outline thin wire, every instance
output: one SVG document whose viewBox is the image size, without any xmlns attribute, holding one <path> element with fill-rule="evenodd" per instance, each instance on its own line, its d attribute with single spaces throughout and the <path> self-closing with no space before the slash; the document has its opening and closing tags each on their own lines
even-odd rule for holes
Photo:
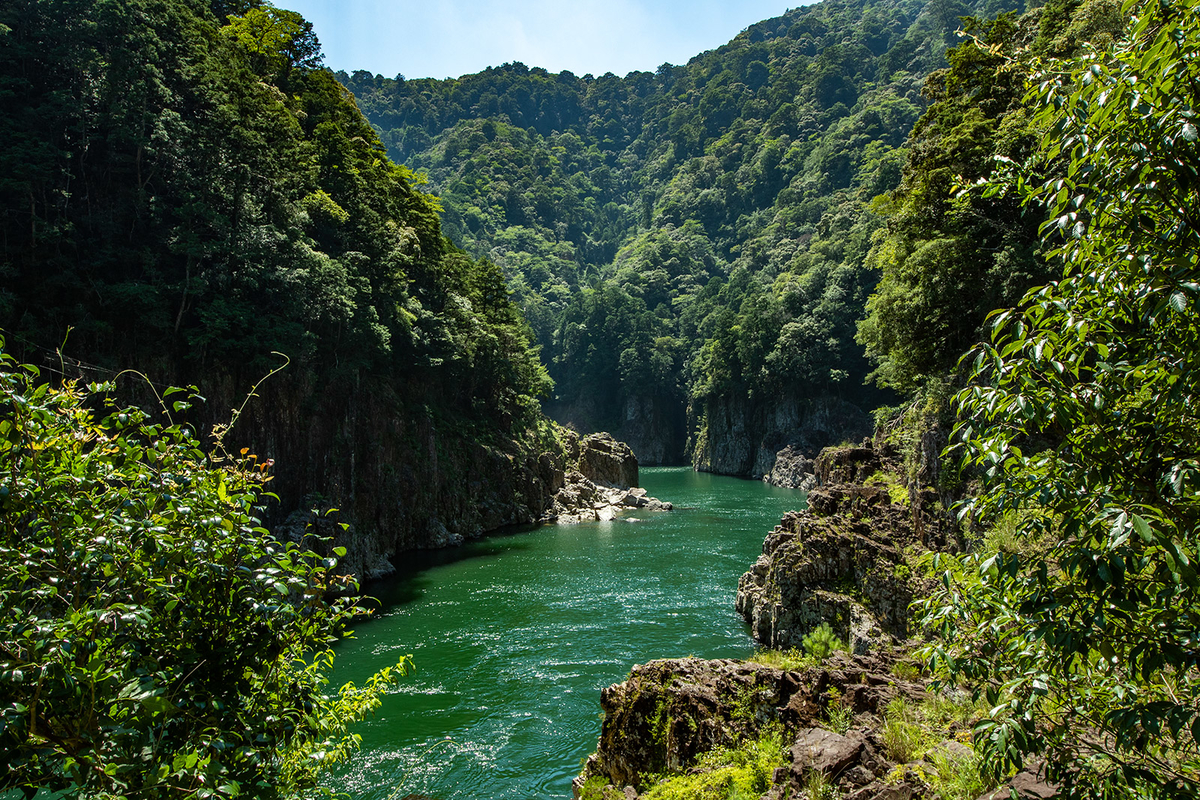
<svg viewBox="0 0 1200 800">
<path fill-rule="evenodd" d="M 16 340 L 28 347 L 41 352 L 59 362 L 61 368 L 55 368 L 50 361 L 38 366 L 39 370 L 49 372 L 65 379 L 76 376 L 65 372 L 65 364 L 69 364 L 78 371 L 88 371 L 105 374 L 115 379 L 130 370 L 117 370 L 89 363 L 76 358 L 65 355 L 61 349 L 51 349 L 37 344 L 20 335 L 0 327 L 0 334 L 7 340 Z M 156 383 L 146 378 L 146 382 L 158 389 L 172 388 L 168 384 Z"/>
</svg>

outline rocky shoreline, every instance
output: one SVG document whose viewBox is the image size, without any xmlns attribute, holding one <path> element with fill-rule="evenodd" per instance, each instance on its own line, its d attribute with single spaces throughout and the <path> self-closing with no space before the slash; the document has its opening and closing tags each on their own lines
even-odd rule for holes
<svg viewBox="0 0 1200 800">
<path fill-rule="evenodd" d="M 341 513 L 330 498 L 312 497 L 306 507 L 295 510 L 273 529 L 281 537 L 298 543 L 312 532 L 331 544 L 345 546 L 348 552 L 338 566 L 361 581 L 378 579 L 394 573 L 406 552 L 460 546 L 469 540 L 508 526 L 541 523 L 567 524 L 611 519 L 631 509 L 672 510 L 672 504 L 648 496 L 638 485 L 638 460 L 630 446 L 601 431 L 581 437 L 572 430 L 559 428 L 553 448 L 523 458 L 477 446 L 454 494 L 459 510 L 451 514 L 442 502 L 435 503 L 438 512 L 423 508 L 421 522 L 409 521 L 409 535 L 397 540 L 382 523 L 366 529 L 352 522 L 343 525 Z M 396 497 L 395 506 L 416 505 L 415 497 Z M 475 501 L 473 506 L 462 505 L 460 494 Z M 430 452 L 438 452 L 431 441 Z M 433 492 L 433 500 L 444 493 Z"/>
<path fill-rule="evenodd" d="M 627 679 L 602 691 L 603 724 L 597 749 L 573 783 L 576 800 L 637 800 L 665 780 L 700 780 L 719 771 L 705 755 L 740 749 L 765 735 L 781 743 L 780 758 L 753 793 L 765 800 L 929 800 L 943 796 L 952 772 L 975 768 L 969 735 L 976 710 L 968 693 L 955 689 L 935 691 L 908 656 L 913 648 L 909 603 L 927 592 L 932 578 L 921 575 L 920 556 L 931 551 L 957 551 L 963 544 L 936 491 L 920 480 L 927 470 L 906 481 L 900 452 L 887 442 L 868 439 L 859 444 L 824 449 L 812 465 L 818 485 L 808 494 L 808 509 L 787 514 L 765 540 L 762 555 L 738 582 L 736 605 L 760 644 L 775 651 L 776 664 L 729 660 L 669 659 L 634 666 Z M 1055 798 L 1057 791 L 1030 766 L 999 787 L 982 786 L 969 797 L 990 800 L 1012 796 L 1032 800 Z M 824 657 L 799 653 L 807 635 L 824 626 L 849 647 Z"/>
</svg>

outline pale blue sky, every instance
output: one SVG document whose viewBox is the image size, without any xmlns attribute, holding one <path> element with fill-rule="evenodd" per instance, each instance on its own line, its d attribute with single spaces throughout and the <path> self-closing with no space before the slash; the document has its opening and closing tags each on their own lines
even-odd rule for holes
<svg viewBox="0 0 1200 800">
<path fill-rule="evenodd" d="M 390 78 L 401 72 L 407 77 L 456 77 L 515 60 L 550 70 L 599 75 L 609 71 L 622 76 L 633 70 L 651 71 L 664 62 L 681 65 L 699 53 L 722 45 L 748 26 L 805 3 L 796 0 L 544 0 L 275 0 L 275 5 L 296 11 L 312 22 L 330 68 L 351 71 L 361 68 Z"/>
</svg>

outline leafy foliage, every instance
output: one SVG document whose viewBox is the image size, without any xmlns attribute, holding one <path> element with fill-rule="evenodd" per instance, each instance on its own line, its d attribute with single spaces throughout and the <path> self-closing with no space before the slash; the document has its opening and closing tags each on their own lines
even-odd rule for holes
<svg viewBox="0 0 1200 800">
<path fill-rule="evenodd" d="M 947 639 L 929 653 L 948 673 L 982 683 L 993 709 L 976 730 L 976 745 L 993 775 L 1042 754 L 1073 797 L 1193 797 L 1200 788 L 1200 627 L 1200 584 L 1197 577 L 1200 471 L 1195 410 L 1200 333 L 1197 323 L 1200 160 L 1196 119 L 1200 16 L 1189 3 L 1131 2 L 1122 9 L 1129 22 L 1128 34 L 1071 60 L 1051 60 L 1040 67 L 1031 95 L 1044 136 L 1028 164 L 1016 164 L 988 191 L 1002 197 L 1007 190 L 1050 210 L 1043 233 L 1065 278 L 1029 293 L 1019 309 L 996 315 L 992 340 L 972 354 L 973 383 L 959 395 L 961 452 L 985 477 L 985 491 L 967 510 L 985 523 L 1003 518 L 1029 546 L 950 561 L 943 591 L 926 606 L 926 621 Z"/>
<path fill-rule="evenodd" d="M 991 14 L 1010 6 L 994 3 L 933 5 L 905 0 L 830 0 L 753 25 L 724 47 L 650 73 L 580 77 L 512 64 L 447 81 L 388 79 L 361 71 L 341 76 L 396 158 L 426 173 L 445 204 L 445 225 L 470 253 L 491 258 L 503 269 L 546 355 L 561 403 L 596 406 L 595 426 L 619 427 L 628 400 L 657 399 L 681 419 L 689 404 L 697 427 L 725 401 L 838 394 L 871 406 L 881 395 L 861 384 L 870 367 L 853 337 L 876 275 L 864 261 L 881 218 L 868 207 L 873 197 L 896 186 L 905 155 L 903 141 L 924 107 L 919 88 L 924 75 L 942 65 L 960 12 Z"/>
<path fill-rule="evenodd" d="M 320 63 L 319 45 L 304 19 L 257 0 L 198 2 L 191 0 L 17 0 L 0 5 L 0 23 L 10 29 L 0 49 L 0 322 L 13 352 L 28 361 L 58 368 L 53 352 L 70 329 L 65 371 L 101 380 L 131 366 L 167 384 L 198 385 L 210 402 L 197 405 L 187 419 L 205 431 L 240 400 L 240 392 L 287 354 L 292 363 L 234 435 L 257 451 L 280 459 L 271 526 L 320 493 L 353 527 L 332 533 L 352 548 L 347 567 L 360 571 L 397 548 L 427 543 L 431 517 L 476 516 L 461 523 L 464 533 L 481 527 L 484 507 L 458 474 L 475 455 L 502 450 L 518 472 L 538 449 L 539 399 L 552 389 L 527 327 L 493 263 L 468 256 L 442 237 L 436 201 L 418 190 L 414 174 L 393 162 L 347 92 Z M 122 384 L 126 402 L 150 403 L 149 392 Z M 482 482 L 484 492 L 503 483 L 503 471 Z"/>
<path fill-rule="evenodd" d="M 733 748 L 718 748 L 701 755 L 695 769 L 689 770 L 687 774 L 665 776 L 643 794 L 652 800 L 750 800 L 761 796 L 771 785 L 774 770 L 785 764 L 782 730 L 775 728 L 766 731 L 756 739 L 745 741 Z"/>
<path fill-rule="evenodd" d="M 249 454 L 204 456 L 190 428 L 157 423 L 139 409 L 116 406 L 106 395 L 112 385 L 53 387 L 38 380 L 38 371 L 0 352 L 0 624 L 0 790 L 45 788 L 82 797 L 306 796 L 318 790 L 321 771 L 347 757 L 358 742 L 346 726 L 376 708 L 383 689 L 407 670 L 407 659 L 373 677 L 363 689 L 347 685 L 333 698 L 324 693 L 333 653 L 327 649 L 356 611 L 351 600 L 328 601 L 329 592 L 354 588 L 335 573 L 337 553 L 321 555 L 322 542 L 276 541 L 258 522 L 270 465 Z"/>
<path fill-rule="evenodd" d="M 985 192 L 970 184 L 993 173 L 1000 158 L 1024 162 L 1045 134 L 1024 103 L 1024 82 L 1038 56 L 1076 50 L 1085 40 L 1108 41 L 1124 24 L 1115 0 L 1092 0 L 1077 9 L 1055 3 L 1017 18 L 1008 13 L 988 22 L 965 20 L 968 40 L 948 53 L 949 68 L 932 73 L 923 90 L 932 103 L 913 131 L 901 185 L 875 207 L 887 215 L 886 233 L 874 243 L 866 263 L 882 272 L 879 283 L 867 304 L 867 316 L 859 326 L 858 337 L 878 366 L 872 376 L 879 383 L 908 392 L 931 377 L 950 372 L 960 355 L 980 340 L 985 318 L 992 309 L 1013 306 L 1029 288 L 1053 278 L 1053 268 L 1045 261 L 1037 230 L 1043 218 L 1033 208 L 1024 212 L 1018 199 Z M 1062 27 L 1045 25 L 1048 18 L 1056 18 Z"/>
<path fill-rule="evenodd" d="M 110 366 L 154 361 L 193 383 L 224 370 L 261 374 L 272 350 L 288 353 L 299 369 L 325 378 L 409 373 L 413 380 L 392 387 L 403 395 L 421 384 L 452 384 L 448 410 L 477 417 L 524 416 L 550 385 L 494 266 L 467 257 L 442 238 L 435 201 L 416 190 L 414 174 L 388 160 L 379 139 L 331 73 L 320 66 L 320 48 L 309 24 L 297 15 L 256 1 L 235 4 L 147 0 L 53 4 L 21 0 L 0 9 L 0 22 L 9 28 L 0 57 L 0 165 L 0 274 L 0 325 L 11 331 L 10 346 L 57 344 L 71 325 L 73 354 Z"/>
</svg>

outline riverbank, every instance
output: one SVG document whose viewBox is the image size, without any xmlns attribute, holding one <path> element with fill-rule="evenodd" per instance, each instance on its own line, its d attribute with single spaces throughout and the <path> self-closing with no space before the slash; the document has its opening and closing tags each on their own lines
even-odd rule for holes
<svg viewBox="0 0 1200 800">
<path fill-rule="evenodd" d="M 962 689 L 935 686 L 920 670 L 909 603 L 931 591 L 933 577 L 924 554 L 961 550 L 961 537 L 933 488 L 916 480 L 905 486 L 902 453 L 884 441 L 865 440 L 861 445 L 824 449 L 814 465 L 822 485 L 808 494 L 808 510 L 787 513 L 765 539 L 760 557 L 738 582 L 737 606 L 765 651 L 748 660 L 663 659 L 633 666 L 630 676 L 600 693 L 604 719 L 598 746 L 572 785 L 576 800 L 666 800 L 734 794 L 776 800 L 787 798 L 866 800 L 993 800 L 1012 791 L 1029 800 L 1054 797 L 1057 792 L 1030 767 L 999 787 L 983 778 L 971 741 L 971 726 L 985 711 Z"/>
</svg>

